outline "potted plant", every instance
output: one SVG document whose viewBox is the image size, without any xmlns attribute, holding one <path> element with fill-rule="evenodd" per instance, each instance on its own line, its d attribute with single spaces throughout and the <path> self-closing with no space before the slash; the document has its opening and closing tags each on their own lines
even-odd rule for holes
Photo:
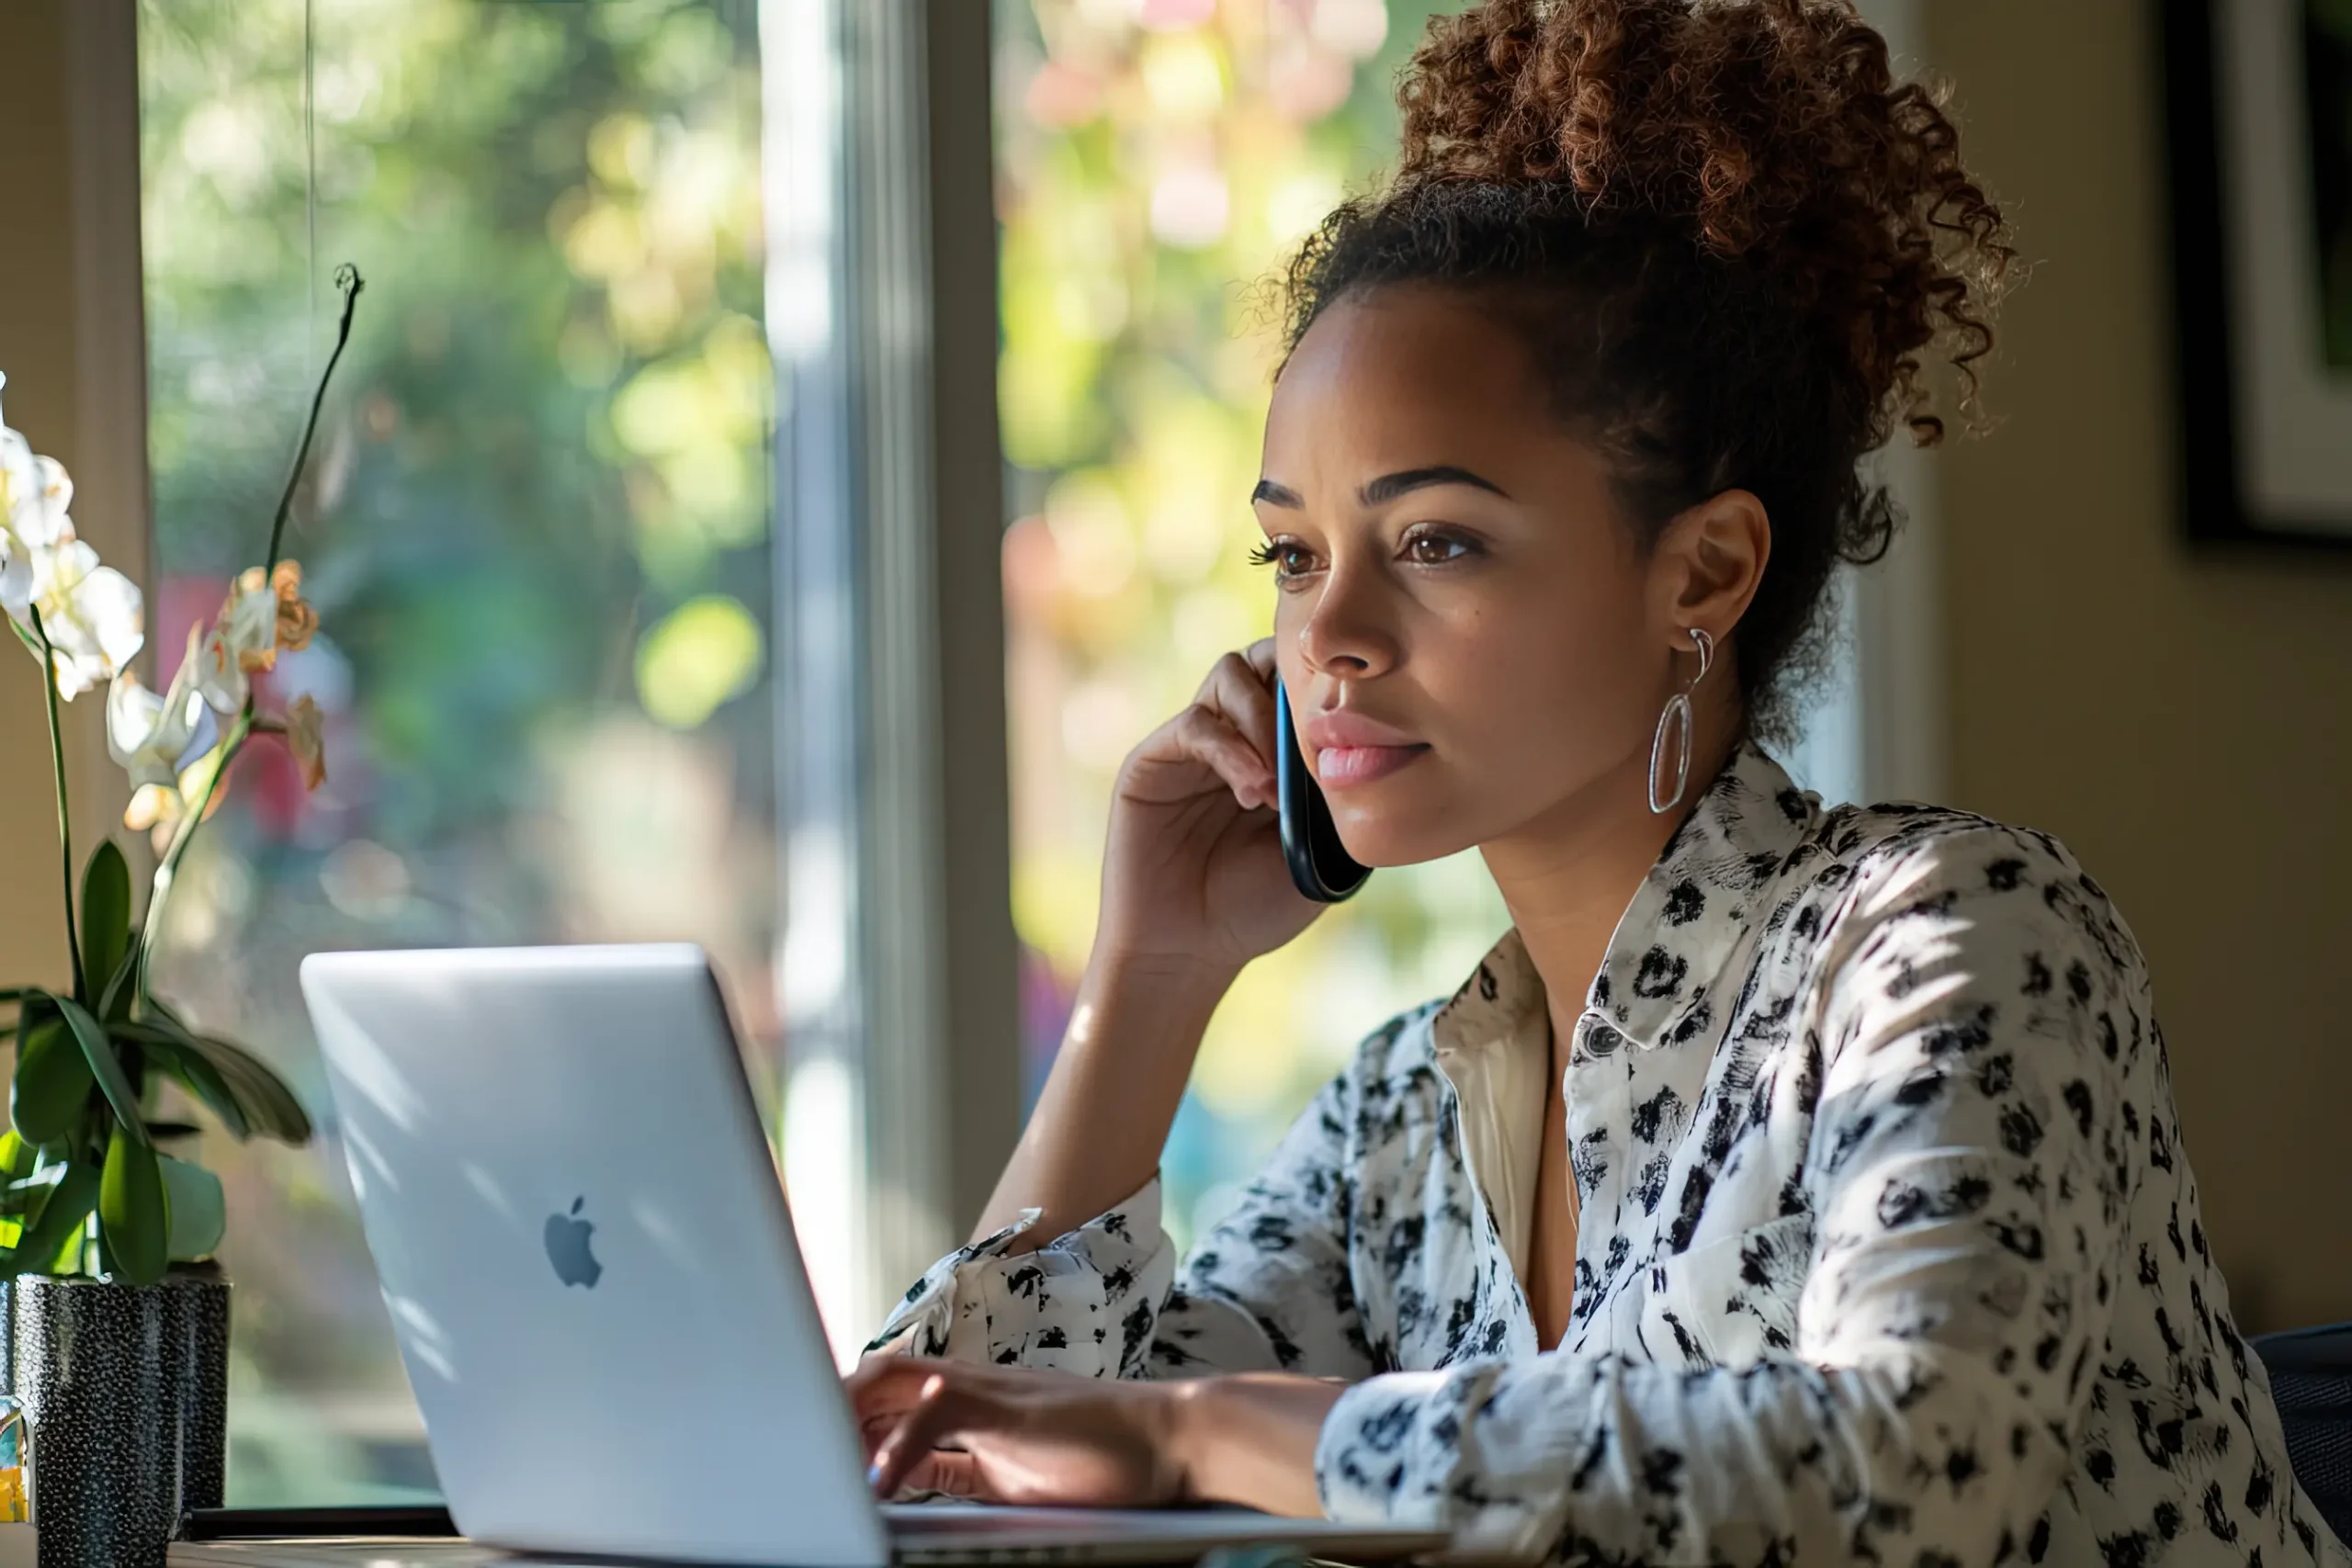
<svg viewBox="0 0 2352 1568">
<path fill-rule="evenodd" d="M 141 592 L 74 536 L 66 472 L 0 422 L 0 609 L 42 672 L 57 806 L 70 982 L 0 988 L 0 1008 L 13 1007 L 16 1056 L 0 1162 L 0 1279 L 7 1282 L 6 1371 L 31 1425 L 31 1509 L 43 1566 L 157 1563 L 184 1508 L 220 1504 L 224 1472 L 229 1287 L 212 1260 L 226 1218 L 220 1179 L 193 1159 L 166 1151 L 200 1129 L 164 1116 L 159 1094 L 167 1082 L 232 1135 L 305 1143 L 312 1131 L 301 1105 L 277 1073 L 243 1047 L 193 1025 L 153 993 L 152 962 L 174 880 L 241 750 L 258 735 L 276 735 L 292 749 L 311 788 L 322 781 L 319 708 L 305 695 L 278 714 L 260 707 L 253 678 L 308 642 L 316 619 L 301 597 L 300 566 L 280 557 L 286 523 L 332 375 L 348 340 L 360 278 L 343 268 L 341 321 L 259 566 L 239 576 L 216 617 L 193 628 L 178 671 L 159 696 L 130 667 L 144 641 Z M 99 841 L 76 876 L 59 705 L 104 686 L 109 751 L 134 786 L 125 826 L 154 834 L 159 856 L 143 913 L 135 909 L 129 860 L 109 837 Z"/>
</svg>

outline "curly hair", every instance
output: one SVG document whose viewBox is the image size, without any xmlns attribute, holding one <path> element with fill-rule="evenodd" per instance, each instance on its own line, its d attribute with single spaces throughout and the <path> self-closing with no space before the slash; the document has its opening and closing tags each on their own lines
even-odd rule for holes
<svg viewBox="0 0 2352 1568">
<path fill-rule="evenodd" d="M 1399 82 L 1403 156 L 1385 190 L 1342 204 L 1308 240 L 1287 269 L 1287 348 L 1335 301 L 1385 284 L 1427 283 L 1467 288 L 1507 318 L 1542 368 L 1555 412 L 1610 459 L 1613 488 L 1647 541 L 1676 513 L 1724 489 L 1747 488 L 1764 503 L 1774 532 L 1769 569 L 1734 637 L 1748 726 L 1768 739 L 1786 738 L 1798 695 L 1824 660 L 1834 568 L 1883 557 L 1897 519 L 1885 489 L 1864 482 L 1859 463 L 1903 422 L 1918 446 L 1942 439 L 1921 358 L 1932 346 L 1956 369 L 1961 412 L 1976 412 L 1976 365 L 1993 345 L 1989 317 L 2015 256 L 2003 216 L 1963 166 L 1939 91 L 1893 79 L 1885 42 L 1845 0 L 1491 0 L 1433 21 Z"/>
</svg>

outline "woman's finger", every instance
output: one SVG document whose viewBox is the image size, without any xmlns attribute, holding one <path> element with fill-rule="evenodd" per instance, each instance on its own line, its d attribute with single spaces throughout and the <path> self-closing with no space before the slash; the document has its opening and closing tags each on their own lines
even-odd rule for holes
<svg viewBox="0 0 2352 1568">
<path fill-rule="evenodd" d="M 898 1494 L 910 1474 L 939 1442 L 987 1410 L 988 1403 L 962 1393 L 944 1372 L 933 1371 L 922 1383 L 913 1407 L 882 1444 L 869 1468 L 868 1480 L 874 1495 L 884 1499 Z"/>
<path fill-rule="evenodd" d="M 1261 680 L 1271 688 L 1275 673 L 1274 638 L 1270 636 L 1258 639 L 1243 650 L 1243 657 Z"/>
<path fill-rule="evenodd" d="M 963 1450 L 933 1449 L 921 1456 L 901 1483 L 899 1492 L 934 1493 L 963 1499 L 995 1502 L 1002 1500 L 987 1485 L 985 1474 L 975 1454 Z"/>
<path fill-rule="evenodd" d="M 914 1402 L 924 1381 L 938 1371 L 939 1361 L 904 1354 L 867 1353 L 842 1380 L 843 1390 L 854 1408 L 863 1413 L 870 1409 L 910 1405 Z"/>
<path fill-rule="evenodd" d="M 1246 808 L 1270 807 L 1276 802 L 1277 784 L 1271 762 L 1224 712 L 1198 703 L 1178 717 L 1174 737 L 1184 751 L 1208 764 L 1232 790 L 1238 802 Z"/>
<path fill-rule="evenodd" d="M 880 1446 L 919 1404 L 922 1385 L 939 1374 L 939 1362 L 910 1357 L 868 1357 L 842 1381 L 866 1459 L 871 1465 Z"/>
<path fill-rule="evenodd" d="M 1207 700 L 1228 717 L 1236 728 L 1270 764 L 1273 757 L 1276 728 L 1274 696 L 1268 678 L 1261 676 L 1254 663 L 1242 654 L 1230 654 L 1220 660 L 1208 679 Z"/>
</svg>

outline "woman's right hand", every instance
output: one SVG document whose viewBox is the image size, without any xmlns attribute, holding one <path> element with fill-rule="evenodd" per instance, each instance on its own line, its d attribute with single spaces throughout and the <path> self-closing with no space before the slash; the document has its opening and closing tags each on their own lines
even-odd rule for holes
<svg viewBox="0 0 2352 1568">
<path fill-rule="evenodd" d="M 1295 937 L 1322 908 L 1294 887 L 1281 847 L 1277 810 L 1272 642 L 1269 639 L 1217 660 L 1191 705 L 1140 742 L 1121 764 L 1111 809 L 1097 933 L 1063 1043 L 1011 1159 L 973 1234 L 978 1240 L 1033 1209 L 1039 1216 L 1012 1247 L 1020 1252 L 1085 1223 L 1136 1191 L 1156 1168 L 1204 1031 L 1220 998 L 1244 964 Z"/>
<path fill-rule="evenodd" d="M 1278 821 L 1272 640 L 1268 637 L 1216 661 L 1190 705 L 1148 736 L 1125 760 L 1116 783 L 1105 852 L 1102 906 L 1095 943 L 1095 960 L 1238 970 L 1251 959 L 1279 947 L 1306 929 L 1324 907 L 1296 892 L 1282 852 Z"/>
</svg>

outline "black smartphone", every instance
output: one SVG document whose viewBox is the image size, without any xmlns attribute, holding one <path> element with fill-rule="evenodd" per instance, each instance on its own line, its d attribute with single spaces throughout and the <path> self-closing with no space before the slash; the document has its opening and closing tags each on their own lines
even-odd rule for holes
<svg viewBox="0 0 2352 1568">
<path fill-rule="evenodd" d="M 1295 731 L 1286 692 L 1279 679 L 1273 683 L 1277 712 L 1277 755 L 1278 811 L 1283 849 L 1294 883 L 1305 897 L 1333 904 L 1351 897 L 1367 881 L 1372 870 L 1348 854 L 1336 830 L 1327 799 L 1307 767 Z"/>
</svg>

